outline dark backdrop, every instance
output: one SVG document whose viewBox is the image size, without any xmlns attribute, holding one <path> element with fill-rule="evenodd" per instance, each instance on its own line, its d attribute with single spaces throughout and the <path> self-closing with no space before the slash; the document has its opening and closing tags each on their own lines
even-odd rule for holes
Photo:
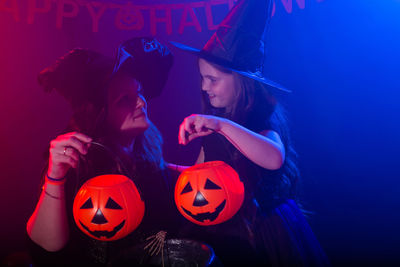
<svg viewBox="0 0 400 267">
<path fill-rule="evenodd" d="M 275 0 L 275 11 L 267 38 L 266 74 L 294 92 L 282 100 L 288 110 L 294 142 L 299 154 L 303 183 L 303 202 L 306 209 L 313 212 L 309 220 L 318 238 L 335 265 L 346 265 L 400 263 L 398 252 L 400 248 L 399 211 L 400 176 L 398 152 L 400 148 L 399 106 L 400 84 L 397 79 L 400 69 L 400 23 L 399 18 L 400 0 L 371 1 L 357 0 Z M 78 46 L 94 49 L 110 56 L 114 55 L 117 46 L 121 41 L 134 36 L 155 34 L 160 41 L 176 40 L 200 48 L 213 33 L 208 29 L 204 7 L 195 8 L 200 27 L 186 27 L 179 33 L 182 10 L 172 10 L 171 33 L 162 22 L 152 29 L 148 11 L 143 11 L 144 25 L 141 30 L 127 30 L 116 27 L 115 12 L 107 10 L 99 21 L 97 32 L 93 32 L 90 13 L 81 6 L 77 15 L 62 20 L 62 25 L 57 25 L 56 0 L 48 11 L 29 16 L 29 3 L 34 4 L 34 0 L 2 0 L 0 4 L 0 166 L 2 173 L 0 177 L 1 243 L 0 257 L 24 249 L 25 224 L 36 204 L 41 169 L 44 163 L 43 155 L 50 140 L 65 127 L 71 111 L 62 98 L 55 93 L 45 94 L 36 82 L 36 75 L 40 70 L 71 49 Z M 195 58 L 171 48 L 175 55 L 175 64 L 163 94 L 149 103 L 151 118 L 163 133 L 165 156 L 168 161 L 185 164 L 194 163 L 200 145 L 196 142 L 186 147 L 180 147 L 177 143 L 178 126 L 185 116 L 200 112 L 198 77 Z M 212 7 L 213 20 L 217 24 L 228 11 L 228 3 Z M 136 4 L 154 4 L 191 3 L 195 0 L 144 1 L 132 1 Z M 103 0 L 98 2 L 126 4 L 126 0 L 112 1 Z M 165 14 L 163 10 L 157 10 L 156 15 L 161 17 Z M 37 0 L 37 6 L 44 6 L 44 0 Z M 72 12 L 74 7 L 66 6 L 65 12 Z"/>
</svg>

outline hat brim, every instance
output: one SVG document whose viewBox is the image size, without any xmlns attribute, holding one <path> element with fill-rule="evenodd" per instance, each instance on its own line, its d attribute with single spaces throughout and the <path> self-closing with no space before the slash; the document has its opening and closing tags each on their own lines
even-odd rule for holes
<svg viewBox="0 0 400 267">
<path fill-rule="evenodd" d="M 261 76 L 255 73 L 246 71 L 242 71 L 230 66 L 228 62 L 224 62 L 224 60 L 216 57 L 202 50 L 188 46 L 184 44 L 172 41 L 169 42 L 179 49 L 205 59 L 222 67 L 235 72 L 246 77 L 250 78 L 267 85 L 271 87 L 280 91 L 280 92 L 291 93 L 292 91 L 287 89 L 281 85 L 263 76 Z"/>
</svg>

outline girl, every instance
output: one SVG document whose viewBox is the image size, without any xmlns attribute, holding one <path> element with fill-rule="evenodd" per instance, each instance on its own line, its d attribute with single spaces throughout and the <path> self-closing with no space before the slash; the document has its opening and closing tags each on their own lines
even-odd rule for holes
<svg viewBox="0 0 400 267">
<path fill-rule="evenodd" d="M 216 254 L 226 266 L 246 265 L 297 266 L 329 265 L 325 255 L 296 203 L 296 187 L 298 180 L 298 170 L 295 163 L 295 154 L 290 140 L 283 110 L 275 96 L 277 92 L 288 91 L 280 85 L 264 77 L 262 73 L 263 57 L 263 36 L 273 2 L 267 0 L 257 1 L 243 0 L 238 2 L 221 23 L 218 29 L 201 51 L 175 42 L 174 45 L 199 57 L 198 63 L 201 78 L 202 100 L 205 114 L 195 114 L 184 119 L 179 130 L 179 144 L 186 145 L 195 138 L 202 137 L 202 144 L 197 163 L 208 161 L 221 160 L 227 163 L 237 171 L 245 186 L 245 197 L 242 207 L 236 215 L 225 223 L 213 226 L 202 227 L 191 224 L 187 225 L 187 233 L 211 245 L 215 250 Z M 181 171 L 186 167 L 178 166 Z"/>
</svg>

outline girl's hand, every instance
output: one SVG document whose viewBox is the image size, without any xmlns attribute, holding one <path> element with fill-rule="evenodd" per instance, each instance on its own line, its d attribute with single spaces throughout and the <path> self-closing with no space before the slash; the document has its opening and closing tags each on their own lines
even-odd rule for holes
<svg viewBox="0 0 400 267">
<path fill-rule="evenodd" d="M 198 137 L 209 135 L 215 131 L 216 132 L 220 131 L 221 127 L 221 123 L 223 119 L 214 116 L 198 114 L 192 114 L 184 119 L 180 126 L 179 131 L 179 144 L 185 145 L 194 139 Z"/>
<path fill-rule="evenodd" d="M 80 155 L 86 155 L 92 139 L 84 134 L 76 132 L 71 132 L 59 136 L 55 139 L 50 142 L 50 149 L 49 166 L 48 170 L 47 175 L 55 179 L 60 179 L 64 177 L 70 168 L 70 167 L 75 168 L 77 167 Z"/>
</svg>

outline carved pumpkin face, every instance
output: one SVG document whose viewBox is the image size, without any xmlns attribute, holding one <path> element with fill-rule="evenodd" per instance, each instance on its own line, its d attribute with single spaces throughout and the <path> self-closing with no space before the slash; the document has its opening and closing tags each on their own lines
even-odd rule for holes
<svg viewBox="0 0 400 267">
<path fill-rule="evenodd" d="M 75 198 L 73 208 L 73 213 L 76 224 L 83 232 L 93 238 L 104 241 L 110 241 L 119 239 L 131 233 L 140 223 L 143 217 L 145 208 L 144 204 L 136 187 L 132 181 L 125 176 L 121 175 L 100 175 L 85 182 L 78 192 Z"/>
<path fill-rule="evenodd" d="M 178 209 L 184 217 L 193 222 L 200 225 L 213 225 L 218 224 L 230 219 L 240 208 L 243 202 L 244 196 L 244 186 L 235 170 L 225 163 L 221 161 L 213 161 L 195 165 L 182 172 L 178 179 L 175 189 L 175 201 Z"/>
</svg>

